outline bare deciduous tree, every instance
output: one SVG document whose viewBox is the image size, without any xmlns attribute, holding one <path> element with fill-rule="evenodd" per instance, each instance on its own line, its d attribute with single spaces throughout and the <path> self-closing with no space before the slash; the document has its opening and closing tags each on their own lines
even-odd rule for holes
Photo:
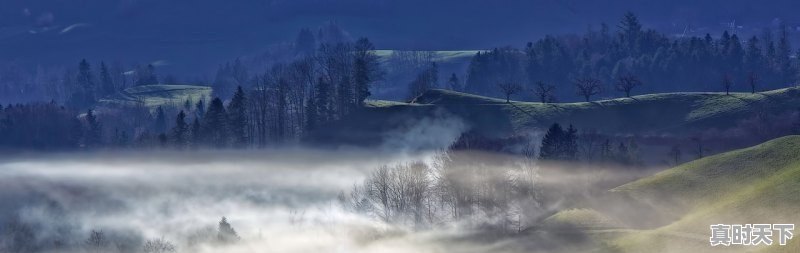
<svg viewBox="0 0 800 253">
<path fill-rule="evenodd" d="M 730 94 L 730 90 L 733 85 L 733 81 L 730 75 L 729 74 L 725 74 L 724 76 L 723 74 L 722 85 L 722 86 L 725 91 L 726 95 L 728 95 Z"/>
<path fill-rule="evenodd" d="M 626 74 L 628 75 L 623 75 L 619 77 L 618 78 L 617 83 L 615 87 L 617 91 L 620 91 L 625 93 L 626 97 L 630 97 L 630 94 L 633 89 L 644 84 L 637 77 L 632 74 Z"/>
<path fill-rule="evenodd" d="M 416 162 L 380 168 L 368 176 L 363 183 L 355 185 L 348 199 L 343 193 L 340 200 L 354 211 L 360 212 L 389 223 L 399 223 L 412 224 L 417 227 L 438 224 L 449 221 L 462 220 L 481 220 L 482 224 L 506 231 L 520 231 L 525 218 L 529 207 L 537 202 L 535 190 L 537 172 L 534 162 L 535 153 L 531 146 L 524 160 L 513 164 L 517 167 L 477 165 L 467 156 L 461 159 L 450 159 L 449 154 L 440 154 L 429 163 Z"/>
<path fill-rule="evenodd" d="M 600 80 L 595 78 L 587 77 L 579 78 L 575 80 L 576 91 L 577 95 L 583 96 L 586 102 L 589 102 L 591 97 L 598 94 L 602 92 L 602 84 Z"/>
<path fill-rule="evenodd" d="M 535 95 L 539 98 L 542 103 L 548 103 L 555 102 L 555 86 L 553 85 L 549 85 L 543 82 L 540 81 L 536 83 L 536 86 L 533 91 Z"/>
<path fill-rule="evenodd" d="M 498 82 L 497 86 L 505 96 L 506 100 L 506 104 L 510 102 L 510 97 L 522 91 L 523 89 L 521 85 L 517 82 L 513 81 L 501 81 L 503 82 Z"/>
</svg>

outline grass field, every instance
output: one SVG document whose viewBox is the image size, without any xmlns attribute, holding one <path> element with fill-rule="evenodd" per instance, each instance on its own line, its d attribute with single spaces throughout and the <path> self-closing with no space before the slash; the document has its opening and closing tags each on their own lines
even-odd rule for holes
<svg viewBox="0 0 800 253">
<path fill-rule="evenodd" d="M 797 223 L 800 219 L 800 170 L 800 136 L 788 136 L 749 148 L 725 153 L 691 162 L 640 180 L 613 189 L 612 193 L 630 196 L 635 201 L 647 204 L 653 212 L 669 213 L 674 217 L 674 221 L 658 228 L 631 234 L 618 239 L 613 243 L 624 252 L 641 252 L 645 249 L 649 252 L 702 252 L 713 251 L 707 244 L 710 234 L 709 225 L 716 224 Z M 754 252 L 800 252 L 800 238 L 796 238 L 787 246 L 718 248 L 713 252 L 724 252 L 750 250 Z"/>
<path fill-rule="evenodd" d="M 180 85 L 161 85 L 149 85 L 130 87 L 109 97 L 100 100 L 100 105 L 111 106 L 127 106 L 142 105 L 152 109 L 159 106 L 172 105 L 181 106 L 187 99 L 194 103 L 200 100 L 208 101 L 211 95 L 212 88 L 204 86 Z"/>
<path fill-rule="evenodd" d="M 800 218 L 800 161 L 800 136 L 786 136 L 752 147 L 728 152 L 690 162 L 612 189 L 607 193 L 615 199 L 599 209 L 571 209 L 563 210 L 544 220 L 542 226 L 535 231 L 539 233 L 558 233 L 580 238 L 590 238 L 579 243 L 594 250 L 587 252 L 628 253 L 648 252 L 657 253 L 703 252 L 800 252 L 800 237 L 795 236 L 785 247 L 775 243 L 771 246 L 723 246 L 711 247 L 709 241 L 710 233 L 709 224 L 797 224 Z M 658 220 L 661 224 L 642 228 L 639 222 L 642 217 Z"/>
<path fill-rule="evenodd" d="M 690 132 L 694 130 L 723 129 L 733 126 L 738 122 L 760 112 L 779 113 L 800 109 L 800 88 L 786 88 L 752 94 L 748 93 L 733 93 L 729 95 L 714 92 L 700 93 L 673 93 L 653 94 L 589 102 L 542 104 L 544 103 L 513 101 L 507 104 L 504 100 L 445 90 L 431 90 L 416 98 L 413 104 L 444 108 L 468 122 L 476 131 L 495 134 L 509 131 L 521 131 L 544 128 L 553 123 L 572 124 L 579 129 L 593 129 L 607 133 L 632 134 L 678 134 Z M 373 110 L 382 110 L 382 105 L 391 104 L 397 108 L 398 103 L 375 102 Z"/>
</svg>

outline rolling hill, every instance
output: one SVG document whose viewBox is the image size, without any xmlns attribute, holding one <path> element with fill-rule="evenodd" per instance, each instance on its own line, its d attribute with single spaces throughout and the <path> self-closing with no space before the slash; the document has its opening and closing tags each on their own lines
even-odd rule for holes
<svg viewBox="0 0 800 253">
<path fill-rule="evenodd" d="M 716 92 L 690 93 L 671 93 L 653 94 L 589 102 L 567 103 L 544 103 L 514 101 L 506 104 L 504 100 L 439 89 L 430 90 L 408 103 L 384 101 L 368 101 L 368 107 L 339 122 L 334 123 L 316 136 L 325 141 L 360 144 L 381 138 L 387 131 L 404 128 L 414 122 L 432 115 L 446 115 L 462 119 L 472 132 L 491 137 L 500 137 L 545 129 L 553 123 L 571 124 L 580 130 L 594 130 L 608 135 L 677 136 L 686 139 L 693 135 L 710 131 L 721 132 L 735 128 L 741 122 L 760 114 L 777 114 L 795 112 L 800 108 L 800 88 L 793 87 L 756 93 L 732 93 L 728 95 Z"/>
<path fill-rule="evenodd" d="M 590 209 L 565 209 L 543 220 L 542 226 L 533 229 L 531 235 L 554 233 L 564 237 L 590 238 L 581 242 L 582 247 L 593 249 L 589 252 L 626 253 L 650 252 L 654 253 L 703 252 L 800 252 L 800 239 L 796 236 L 785 246 L 728 246 L 711 247 L 709 243 L 710 232 L 709 224 L 796 224 L 800 219 L 800 164 L 800 136 L 786 136 L 756 146 L 715 155 L 684 164 L 612 189 L 608 193 L 614 201 L 606 201 Z M 641 227 L 642 218 L 660 223 L 651 227 Z"/>
<path fill-rule="evenodd" d="M 212 88 L 204 86 L 180 85 L 170 85 L 160 84 L 158 85 L 147 85 L 130 87 L 109 97 L 100 100 L 99 104 L 103 106 L 127 106 L 142 105 L 152 109 L 159 106 L 170 105 L 182 105 L 187 99 L 194 103 L 199 100 L 203 100 L 208 101 L 211 95 Z"/>
<path fill-rule="evenodd" d="M 800 88 L 787 88 L 751 94 L 747 93 L 733 93 L 729 95 L 714 92 L 700 93 L 674 93 L 652 94 L 589 102 L 547 104 L 528 102 L 516 102 L 506 103 L 502 100 L 443 90 L 432 90 L 416 98 L 413 103 L 432 105 L 445 107 L 469 121 L 479 121 L 473 115 L 479 116 L 494 115 L 492 121 L 506 123 L 516 130 L 545 127 L 555 122 L 566 124 L 573 124 L 580 129 L 595 129 L 603 132 L 628 134 L 635 133 L 645 134 L 650 133 L 682 133 L 693 129 L 724 128 L 734 125 L 736 121 L 758 112 L 776 113 L 789 110 L 794 110 L 800 107 Z M 485 114 L 474 113 L 475 110 L 484 110 Z M 458 113 L 463 111 L 474 111 L 471 113 Z"/>
<path fill-rule="evenodd" d="M 653 208 L 646 210 L 662 213 L 668 212 L 675 217 L 674 221 L 658 228 L 624 236 L 613 242 L 624 252 L 702 252 L 711 251 L 707 241 L 710 235 L 709 224 L 718 224 L 795 223 L 800 220 L 800 215 L 797 211 L 800 206 L 800 136 L 787 136 L 749 148 L 725 153 L 691 162 L 640 180 L 613 189 L 612 193 L 628 195 L 636 201 L 645 203 Z M 800 252 L 800 240 L 794 239 L 787 246 L 718 248 L 720 252 L 751 250 L 755 252 Z"/>
</svg>

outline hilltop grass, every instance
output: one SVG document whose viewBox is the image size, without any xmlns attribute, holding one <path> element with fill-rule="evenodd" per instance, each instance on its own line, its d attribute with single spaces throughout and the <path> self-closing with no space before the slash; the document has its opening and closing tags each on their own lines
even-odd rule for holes
<svg viewBox="0 0 800 253">
<path fill-rule="evenodd" d="M 100 104 L 108 106 L 131 106 L 142 105 L 151 109 L 160 106 L 174 105 L 178 106 L 183 104 L 187 100 L 194 102 L 201 100 L 210 100 L 212 88 L 204 86 L 182 85 L 147 85 L 130 87 L 107 98 L 101 99 Z"/>
<path fill-rule="evenodd" d="M 791 240 L 790 245 L 765 247 L 710 247 L 708 241 L 710 224 L 796 223 L 800 218 L 797 212 L 800 204 L 800 136 L 791 136 L 781 138 L 750 148 L 729 152 L 698 160 L 616 188 L 611 192 L 627 195 L 638 201 L 645 202 L 655 210 L 671 210 L 678 217 L 674 222 L 652 230 L 629 234 L 612 242 L 620 252 L 726 252 L 747 250 L 753 252 L 798 252 L 800 245 L 796 240 Z"/>
<path fill-rule="evenodd" d="M 690 129 L 704 129 L 723 128 L 735 125 L 737 121 L 760 111 L 776 113 L 798 109 L 800 105 L 800 90 L 794 87 L 752 94 L 748 93 L 733 93 L 729 94 L 711 92 L 705 93 L 693 92 L 653 94 L 589 102 L 565 103 L 545 103 L 512 101 L 508 104 L 504 100 L 445 90 L 430 90 L 413 101 L 417 103 L 443 106 L 470 121 L 482 121 L 474 117 L 491 118 L 494 123 L 508 124 L 515 130 L 546 127 L 553 123 L 572 124 L 581 129 L 594 129 L 610 133 L 684 132 Z"/>
<path fill-rule="evenodd" d="M 580 243 L 590 245 L 595 252 L 620 253 L 743 252 L 772 253 L 800 252 L 800 237 L 795 236 L 786 246 L 779 246 L 776 241 L 772 246 L 723 246 L 711 247 L 709 243 L 710 232 L 709 224 L 763 224 L 796 223 L 800 218 L 800 164 L 800 136 L 786 136 L 752 147 L 700 159 L 612 189 L 610 194 L 625 200 L 627 204 L 614 203 L 616 207 L 623 205 L 628 207 L 604 213 L 590 209 L 573 209 L 563 210 L 544 220 L 542 227 L 544 231 L 560 233 L 564 231 L 578 237 L 585 236 L 591 239 Z M 632 229 L 631 215 L 663 216 L 669 214 L 673 216 L 671 220 L 651 229 Z"/>
</svg>

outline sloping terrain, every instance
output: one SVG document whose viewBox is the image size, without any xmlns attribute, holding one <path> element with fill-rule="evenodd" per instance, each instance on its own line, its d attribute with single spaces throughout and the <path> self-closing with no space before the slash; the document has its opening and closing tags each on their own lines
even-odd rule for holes
<svg viewBox="0 0 800 253">
<path fill-rule="evenodd" d="M 644 204 L 649 207 L 638 212 L 649 212 L 653 215 L 669 215 L 675 221 L 655 229 L 630 234 L 615 241 L 615 245 L 623 252 L 699 252 L 712 251 L 707 239 L 710 235 L 709 224 L 757 224 L 797 223 L 800 219 L 800 215 L 797 211 L 800 207 L 800 136 L 789 136 L 774 140 L 749 148 L 725 153 L 695 161 L 613 189 L 613 193 L 630 196 L 632 200 Z M 756 252 L 800 252 L 800 241 L 795 238 L 786 246 L 758 247 L 748 247 L 740 246 L 727 248 L 723 247 L 714 249 L 723 252 L 737 251 Z"/>
<path fill-rule="evenodd" d="M 100 105 L 111 106 L 127 106 L 142 105 L 152 109 L 159 106 L 171 105 L 180 106 L 188 100 L 194 103 L 200 100 L 209 101 L 212 89 L 205 86 L 179 85 L 165 85 L 147 85 L 130 87 L 109 97 L 100 100 Z"/>
<path fill-rule="evenodd" d="M 534 127 L 545 127 L 553 123 L 573 124 L 580 129 L 594 129 L 608 133 L 641 134 L 685 133 L 691 130 L 715 128 L 722 129 L 733 126 L 738 121 L 759 112 L 779 113 L 800 108 L 800 88 L 787 88 L 753 94 L 747 93 L 733 93 L 729 95 L 714 92 L 700 93 L 673 93 L 653 94 L 589 102 L 544 104 L 531 102 L 516 102 L 506 103 L 502 100 L 443 90 L 432 90 L 415 99 L 414 103 L 437 105 L 445 107 L 469 121 L 479 121 L 477 117 L 483 118 L 490 114 L 493 121 L 506 121 L 516 130 Z M 474 113 L 478 111 L 486 112 L 482 114 Z"/>
<path fill-rule="evenodd" d="M 800 252 L 800 237 L 794 236 L 786 246 L 778 246 L 776 234 L 771 238 L 777 241 L 771 246 L 710 246 L 709 239 L 711 235 L 709 224 L 797 224 L 800 219 L 800 177 L 800 136 L 787 136 L 748 148 L 728 152 L 690 162 L 609 190 L 610 201 L 601 201 L 592 208 L 563 210 L 543 220 L 541 225 L 529 230 L 530 235 L 553 234 L 565 238 L 585 238 L 575 242 L 580 251 L 557 251 L 553 252 L 654 253 L 711 252 Z M 642 227 L 643 219 L 659 224 L 649 227 Z"/>
<path fill-rule="evenodd" d="M 395 128 L 398 122 L 419 120 L 432 114 L 452 116 L 463 120 L 470 131 L 491 137 L 503 137 L 525 132 L 545 129 L 555 122 L 564 125 L 571 124 L 581 130 L 593 130 L 610 135 L 675 136 L 687 140 L 695 134 L 711 131 L 723 131 L 733 129 L 741 122 L 761 114 L 777 115 L 800 110 L 800 89 L 795 87 L 756 93 L 733 93 L 729 95 L 715 92 L 693 93 L 673 93 L 653 94 L 589 102 L 569 103 L 544 103 L 512 101 L 508 104 L 504 100 L 445 90 L 430 90 L 408 103 L 380 101 L 369 101 L 367 108 L 325 129 L 325 135 L 336 136 L 330 132 L 358 132 L 359 139 L 348 139 L 345 134 L 338 138 L 330 138 L 329 141 L 361 144 L 360 140 L 371 136 L 378 140 L 387 130 Z"/>
</svg>

